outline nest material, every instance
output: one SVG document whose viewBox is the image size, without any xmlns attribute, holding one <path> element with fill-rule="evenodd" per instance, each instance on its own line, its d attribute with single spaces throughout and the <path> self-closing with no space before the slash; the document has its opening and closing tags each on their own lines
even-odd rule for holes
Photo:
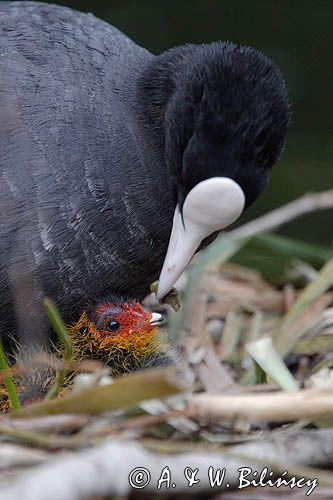
<svg viewBox="0 0 333 500">
<path fill-rule="evenodd" d="M 42 500 L 51 487 L 55 499 L 118 495 L 125 496 L 138 491 L 130 488 L 128 477 L 133 468 L 143 466 L 152 472 L 152 480 L 144 491 L 145 497 L 152 498 L 161 493 L 187 494 L 190 498 L 204 492 L 209 499 L 215 494 L 207 480 L 207 467 L 225 468 L 229 474 L 230 489 L 223 483 L 218 492 L 229 498 L 306 498 L 306 488 L 292 490 L 288 487 L 278 489 L 270 487 L 238 490 L 238 467 L 249 466 L 259 473 L 267 465 L 279 476 L 287 468 L 288 477 L 318 479 L 319 483 L 310 498 L 333 498 L 333 410 L 332 343 L 333 262 L 328 260 L 304 278 L 305 285 L 295 287 L 286 275 L 282 284 L 275 286 L 264 280 L 258 272 L 230 265 L 206 269 L 200 282 L 186 288 L 181 320 L 170 317 L 171 331 L 182 331 L 187 363 L 185 374 L 191 383 L 186 392 L 166 400 L 160 372 L 147 373 L 146 377 L 132 376 L 120 377 L 112 384 L 53 401 L 51 405 L 32 405 L 30 415 L 26 408 L 19 414 L 24 420 L 7 417 L 1 428 L 2 435 L 46 450 L 42 457 L 31 457 L 29 446 L 19 450 L 30 467 L 24 475 L 21 471 L 22 455 L 3 467 L 11 476 L 1 491 L 10 500 L 32 490 L 35 500 Z M 322 197 L 316 203 L 314 194 L 280 209 L 279 222 L 316 208 L 323 208 Z M 157 481 L 165 464 L 169 467 L 177 488 L 156 492 Z M 186 467 L 199 468 L 200 483 L 189 488 L 183 474 Z M 51 453 L 58 449 L 75 450 L 65 461 L 62 455 L 53 463 Z M 265 216 L 264 229 L 272 222 L 272 216 Z M 332 206 L 332 191 L 323 195 Z M 254 230 L 253 221 L 245 231 L 246 236 Z M 67 413 L 87 413 L 83 415 L 64 415 L 65 400 Z M 35 460 L 52 462 L 38 467 Z M 87 482 L 82 479 L 82 470 L 87 470 Z M 164 377 L 169 381 L 172 372 L 166 370 Z M 279 261 L 279 255 L 276 251 L 272 265 Z M 46 416 L 50 409 L 57 416 Z M 99 396 L 92 402 L 94 391 Z M 263 257 L 267 264 L 272 257 Z M 225 253 L 230 257 L 230 246 Z"/>
</svg>

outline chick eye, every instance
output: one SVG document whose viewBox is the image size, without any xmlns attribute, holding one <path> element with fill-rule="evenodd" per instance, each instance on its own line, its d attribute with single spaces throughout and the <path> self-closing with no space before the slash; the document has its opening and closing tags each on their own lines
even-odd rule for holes
<svg viewBox="0 0 333 500">
<path fill-rule="evenodd" d="M 107 324 L 107 328 L 108 330 L 113 332 L 118 330 L 120 327 L 120 323 L 114 320 L 112 320 Z"/>
</svg>

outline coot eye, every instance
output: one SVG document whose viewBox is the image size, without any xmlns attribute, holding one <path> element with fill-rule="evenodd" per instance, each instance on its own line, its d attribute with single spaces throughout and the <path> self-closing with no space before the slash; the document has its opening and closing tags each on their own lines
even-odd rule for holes
<svg viewBox="0 0 333 500">
<path fill-rule="evenodd" d="M 108 323 L 107 328 L 108 330 L 113 332 L 118 330 L 120 327 L 120 323 L 114 320 L 112 320 Z"/>
</svg>

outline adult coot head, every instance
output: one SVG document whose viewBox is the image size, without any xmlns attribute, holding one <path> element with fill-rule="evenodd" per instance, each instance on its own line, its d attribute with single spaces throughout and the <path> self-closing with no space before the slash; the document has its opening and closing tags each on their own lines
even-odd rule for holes
<svg viewBox="0 0 333 500">
<path fill-rule="evenodd" d="M 147 116 L 165 150 L 165 156 L 169 174 L 173 178 L 174 194 L 177 203 L 169 245 L 159 282 L 158 296 L 161 297 L 167 293 L 180 275 L 202 241 L 213 232 L 223 229 L 236 220 L 245 208 L 252 204 L 263 190 L 268 180 L 271 168 L 278 160 L 283 149 L 290 116 L 287 90 L 280 71 L 274 63 L 259 52 L 251 48 L 230 43 L 218 42 L 210 44 L 181 46 L 163 53 L 151 63 L 140 83 L 140 98 L 144 104 Z"/>
</svg>

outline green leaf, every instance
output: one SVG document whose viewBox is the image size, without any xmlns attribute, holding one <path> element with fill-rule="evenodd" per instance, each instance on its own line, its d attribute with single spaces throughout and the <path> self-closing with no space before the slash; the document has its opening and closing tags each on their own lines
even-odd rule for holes
<svg viewBox="0 0 333 500">
<path fill-rule="evenodd" d="M 73 352 L 73 347 L 71 339 L 67 331 L 65 324 L 56 307 L 54 303 L 49 299 L 45 299 L 44 303 L 47 315 L 58 337 L 60 344 L 63 348 L 63 355 L 65 360 L 70 362 L 72 360 Z M 48 391 L 45 397 L 45 401 L 51 399 L 57 395 L 65 380 L 68 372 L 65 368 L 57 371 L 56 381 L 55 382 Z"/>
<path fill-rule="evenodd" d="M 290 352 L 304 333 L 304 326 L 301 321 L 306 309 L 313 302 L 323 293 L 333 286 L 333 259 L 330 259 L 323 267 L 319 273 L 317 278 L 306 287 L 300 295 L 291 309 L 284 318 L 279 329 L 274 337 L 276 341 L 276 346 L 279 352 L 284 356 Z M 298 328 L 298 324 L 301 326 Z"/>
<path fill-rule="evenodd" d="M 16 410 L 20 408 L 20 403 L 19 398 L 16 391 L 15 385 L 11 376 L 7 375 L 4 379 L 5 384 L 12 406 L 12 408 Z M 9 366 L 1 342 L 0 343 L 0 370 L 5 373 L 9 370 Z"/>
<path fill-rule="evenodd" d="M 292 239 L 278 234 L 269 233 L 265 234 L 261 234 L 251 239 L 246 246 L 239 251 L 231 260 L 236 263 L 260 271 L 265 279 L 275 284 L 279 284 L 284 283 L 286 277 L 294 262 L 298 260 L 304 261 L 317 269 L 322 267 L 332 254 L 327 248 Z"/>
<path fill-rule="evenodd" d="M 73 347 L 71 339 L 67 331 L 66 326 L 55 305 L 51 299 L 45 298 L 44 303 L 47 315 L 58 337 L 59 341 L 64 347 L 64 358 L 67 360 L 71 360 L 73 352 Z"/>
<path fill-rule="evenodd" d="M 256 363 L 265 373 L 268 376 L 285 391 L 292 391 L 297 390 L 298 384 L 286 366 L 277 350 L 275 348 L 271 337 L 264 337 L 259 340 L 246 344 L 246 350 Z"/>
</svg>

